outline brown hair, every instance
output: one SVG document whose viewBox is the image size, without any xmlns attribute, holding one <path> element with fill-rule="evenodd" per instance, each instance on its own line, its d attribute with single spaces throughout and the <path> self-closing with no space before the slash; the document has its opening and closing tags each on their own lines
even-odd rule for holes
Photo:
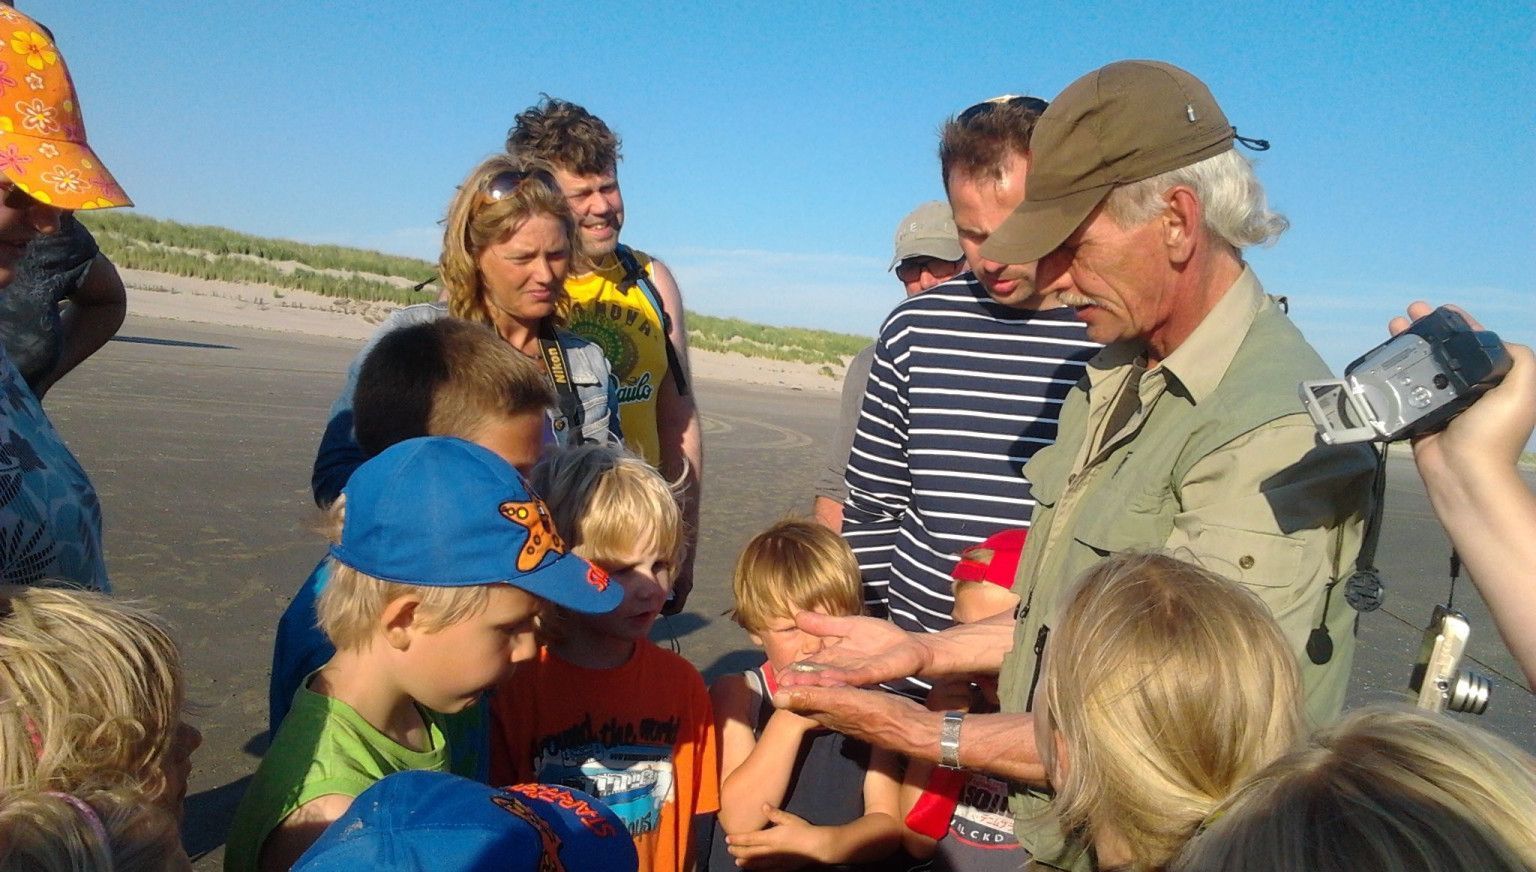
<svg viewBox="0 0 1536 872">
<path fill-rule="evenodd" d="M 506 148 L 509 153 L 523 160 L 537 160 L 578 175 L 601 175 L 615 171 L 620 157 L 620 138 L 601 120 L 579 105 L 543 94 L 540 102 L 518 114 L 507 136 Z"/>
<path fill-rule="evenodd" d="M 397 329 L 379 338 L 365 358 L 359 372 L 354 400 L 354 425 L 358 446 L 370 457 L 405 439 L 429 435 L 443 435 L 472 440 L 484 425 L 510 416 L 540 412 L 555 403 L 553 390 L 540 368 L 485 326 L 453 317 Z"/>
<path fill-rule="evenodd" d="M 1066 749 L 1065 767 L 1056 758 L 1054 740 L 1040 749 L 1057 794 L 1050 808 L 1068 831 L 1111 832 L 1123 839 L 1136 869 L 1161 867 L 1178 850 L 1213 809 L 1249 776 L 1291 748 L 1301 731 L 1300 684 L 1296 659 L 1266 607 L 1255 595 L 1222 576 L 1167 555 L 1130 553 L 1109 558 L 1089 569 L 1068 594 L 1048 640 L 1042 672 L 1042 701 L 1035 713 L 1047 734 L 1058 733 Z"/>
<path fill-rule="evenodd" d="M 493 324 L 482 296 L 478 257 L 487 248 L 515 231 L 529 218 L 536 215 L 547 215 L 556 219 L 564 230 L 571 262 L 579 262 L 581 247 L 575 219 L 566 200 L 550 177 L 548 186 L 531 177 L 518 185 L 512 194 L 492 202 L 484 202 L 484 190 L 491 179 L 502 172 L 548 172 L 548 167 L 536 161 L 518 160 L 507 154 L 498 154 L 487 158 L 474 168 L 460 185 L 447 210 L 439 269 L 450 313 L 460 318 L 488 325 Z M 561 283 L 553 323 L 562 328 L 568 321 L 571 302 Z"/>
<path fill-rule="evenodd" d="M 738 625 L 751 632 L 761 631 L 776 619 L 791 618 L 797 611 L 818 609 L 835 616 L 860 615 L 863 608 L 858 564 L 846 541 L 821 524 L 803 519 L 784 519 L 770 526 L 747 543 L 736 564 L 732 583 L 736 606 L 729 614 Z"/>
<path fill-rule="evenodd" d="M 948 119 L 941 129 L 939 152 L 943 185 L 947 191 L 952 171 L 977 179 L 1002 180 L 1005 162 L 1012 156 L 1028 154 L 1034 125 L 1045 107 L 1044 101 L 1034 98 L 1007 95 L 982 102 Z"/>
</svg>

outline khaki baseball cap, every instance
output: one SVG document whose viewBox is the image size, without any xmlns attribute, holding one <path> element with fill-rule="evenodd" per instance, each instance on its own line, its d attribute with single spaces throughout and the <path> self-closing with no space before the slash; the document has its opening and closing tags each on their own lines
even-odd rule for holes
<svg viewBox="0 0 1536 872">
<path fill-rule="evenodd" d="M 1037 121 L 1032 137 L 1025 199 L 981 247 L 982 257 L 1001 263 L 1026 263 L 1038 260 L 1061 245 L 1116 186 L 1132 183 L 1212 157 L 1233 147 L 1235 132 L 1206 85 L 1185 70 L 1159 61 L 1133 60 L 1111 63 L 1078 79 L 1057 96 Z"/>
<path fill-rule="evenodd" d="M 941 201 L 929 201 L 920 205 L 902 220 L 897 229 L 894 240 L 894 257 L 888 269 L 893 270 L 904 260 L 916 257 L 930 257 L 948 261 L 960 261 L 964 256 L 958 238 L 958 231 L 949 205 Z"/>
</svg>

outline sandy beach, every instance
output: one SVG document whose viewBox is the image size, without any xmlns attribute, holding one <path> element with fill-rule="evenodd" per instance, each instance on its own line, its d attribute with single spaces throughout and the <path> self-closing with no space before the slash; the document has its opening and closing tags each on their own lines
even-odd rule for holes
<svg viewBox="0 0 1536 872">
<path fill-rule="evenodd" d="M 192 278 L 123 268 L 120 272 L 128 289 L 129 312 L 137 316 L 364 341 L 398 305 L 333 298 L 300 290 Z M 841 388 L 844 366 L 832 366 L 833 375 L 826 374 L 822 365 L 763 359 L 695 349 L 689 353 L 696 378 L 808 391 L 836 393 Z"/>
</svg>

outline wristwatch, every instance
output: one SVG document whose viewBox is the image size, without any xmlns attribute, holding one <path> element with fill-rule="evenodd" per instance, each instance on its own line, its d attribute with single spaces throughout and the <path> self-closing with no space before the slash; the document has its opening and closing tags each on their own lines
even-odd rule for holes
<svg viewBox="0 0 1536 872">
<path fill-rule="evenodd" d="M 939 736 L 939 766 L 948 769 L 960 769 L 960 729 L 966 713 L 958 711 L 948 711 L 944 713 Z"/>
</svg>

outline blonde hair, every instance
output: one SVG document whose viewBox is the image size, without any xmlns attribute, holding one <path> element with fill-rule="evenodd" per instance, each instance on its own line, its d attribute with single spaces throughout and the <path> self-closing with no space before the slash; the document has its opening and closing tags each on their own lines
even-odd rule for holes
<svg viewBox="0 0 1536 872">
<path fill-rule="evenodd" d="M 177 822 L 173 816 L 135 792 L 119 789 L 79 791 L 70 798 L 58 793 L 13 793 L 0 800 L 0 867 L 10 872 L 170 872 L 192 868 L 181 844 Z M 95 815 L 107 837 L 104 844 L 87 813 Z M 89 813 L 70 800 L 86 804 Z"/>
<path fill-rule="evenodd" d="M 88 783 L 130 786 L 162 803 L 170 801 L 164 768 L 172 753 L 184 703 L 184 673 L 180 651 L 159 619 L 149 612 L 94 592 L 0 585 L 0 783 L 6 791 L 69 790 Z"/>
<path fill-rule="evenodd" d="M 561 225 L 565 234 L 571 263 L 580 262 L 582 257 L 580 238 L 570 206 L 562 194 L 531 178 L 518 185 L 511 194 L 497 201 L 483 202 L 485 187 L 493 177 L 504 172 L 550 172 L 542 162 L 522 161 L 507 154 L 498 154 L 487 158 L 474 168 L 460 185 L 447 210 L 439 268 L 450 312 L 457 317 L 489 325 L 493 322 L 483 300 L 478 258 L 484 250 L 515 231 L 532 216 L 545 215 L 555 218 Z M 571 300 L 561 284 L 552 321 L 556 327 L 568 324 Z"/>
<path fill-rule="evenodd" d="M 1048 642 L 1042 676 L 1045 703 L 1036 713 L 1048 733 L 1058 732 L 1067 750 L 1066 766 L 1058 766 L 1053 741 L 1040 749 L 1057 793 L 1051 807 L 1068 831 L 1111 830 L 1125 841 L 1137 869 L 1160 867 L 1182 846 L 1216 805 L 1247 777 L 1290 748 L 1301 731 L 1299 676 L 1295 658 L 1272 617 L 1257 597 L 1217 574 L 1167 555 L 1136 553 L 1110 557 L 1088 570 L 1069 593 Z"/>
<path fill-rule="evenodd" d="M 338 650 L 359 650 L 367 647 L 380 629 L 379 621 L 387 606 L 396 599 L 407 596 L 417 597 L 421 603 L 418 613 L 425 629 L 431 632 L 465 620 L 483 611 L 488 605 L 490 587 L 486 585 L 455 587 L 416 585 L 389 581 L 370 576 L 333 558 L 327 559 L 328 579 L 316 603 L 318 625 Z M 345 493 L 326 512 L 325 531 L 332 542 L 339 542 L 345 515 Z"/>
<path fill-rule="evenodd" d="M 809 520 L 792 518 L 777 522 L 748 541 L 737 562 L 732 583 L 736 606 L 729 614 L 738 625 L 753 632 L 765 629 L 772 621 L 793 616 L 799 610 L 818 610 L 836 616 L 858 615 L 863 611 L 858 562 L 844 540 L 825 526 Z"/>
<path fill-rule="evenodd" d="M 1500 738 L 1442 715 L 1378 705 L 1355 711 L 1316 733 L 1306 747 L 1282 758 L 1254 777 L 1221 807 L 1212 825 L 1191 842 L 1174 867 L 1180 870 L 1317 870 L 1321 872 L 1367 869 L 1400 872 L 1411 870 L 1536 870 L 1536 759 Z"/>
<path fill-rule="evenodd" d="M 676 562 L 681 559 L 684 542 L 684 526 L 677 496 L 664 478 L 643 460 L 613 443 L 562 447 L 549 452 L 534 469 L 529 484 L 546 501 L 557 531 L 588 560 L 600 564 L 625 558 L 638 546 Z"/>
</svg>

